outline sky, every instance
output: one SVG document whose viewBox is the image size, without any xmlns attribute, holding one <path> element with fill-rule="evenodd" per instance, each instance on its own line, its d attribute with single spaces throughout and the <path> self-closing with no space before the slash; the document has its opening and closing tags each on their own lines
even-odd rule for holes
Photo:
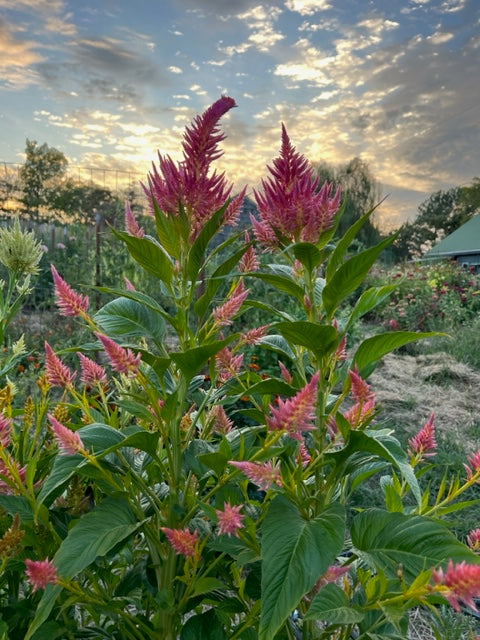
<svg viewBox="0 0 480 640">
<path fill-rule="evenodd" d="M 0 0 L 0 162 L 22 162 L 26 138 L 60 149 L 74 166 L 132 171 L 143 177 L 159 151 L 180 160 L 182 132 L 191 119 L 224 94 L 234 98 L 238 106 L 222 118 L 222 128 L 228 137 L 222 145 L 225 154 L 216 164 L 239 189 L 248 183 L 250 195 L 267 174 L 266 167 L 279 152 L 282 122 L 297 149 L 312 162 L 345 163 L 357 155 L 367 162 L 387 198 L 377 213 L 377 224 L 388 230 L 417 215 L 419 205 L 434 191 L 468 183 L 480 173 L 480 2 L 474 0 L 134 0 Z"/>
</svg>

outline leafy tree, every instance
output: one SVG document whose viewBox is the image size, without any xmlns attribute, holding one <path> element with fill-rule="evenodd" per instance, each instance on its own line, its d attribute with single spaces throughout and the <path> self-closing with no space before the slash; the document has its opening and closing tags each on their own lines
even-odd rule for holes
<svg viewBox="0 0 480 640">
<path fill-rule="evenodd" d="M 119 216 L 123 216 L 124 208 L 123 203 L 121 198 L 110 190 L 106 188 L 94 185 L 84 184 L 68 179 L 58 190 L 55 204 L 57 209 L 64 212 L 69 221 L 85 224 L 95 224 L 98 212 L 109 224 L 114 224 Z"/>
<path fill-rule="evenodd" d="M 25 162 L 21 170 L 21 177 L 23 189 L 23 194 L 21 200 L 29 215 L 35 220 L 41 220 L 49 217 L 52 210 L 56 209 L 60 183 L 66 172 L 68 164 L 68 160 L 62 152 L 49 146 L 45 143 L 39 146 L 36 141 L 26 139 Z"/>
<path fill-rule="evenodd" d="M 317 171 L 322 185 L 325 180 L 341 185 L 343 193 L 347 198 L 347 204 L 337 232 L 338 237 L 343 236 L 347 229 L 367 211 L 373 208 L 380 201 L 380 189 L 366 162 L 356 156 L 346 164 L 336 168 L 324 161 L 320 162 L 317 166 Z M 356 239 L 357 249 L 373 246 L 379 242 L 381 234 L 375 223 L 370 220 L 365 223 Z"/>
</svg>

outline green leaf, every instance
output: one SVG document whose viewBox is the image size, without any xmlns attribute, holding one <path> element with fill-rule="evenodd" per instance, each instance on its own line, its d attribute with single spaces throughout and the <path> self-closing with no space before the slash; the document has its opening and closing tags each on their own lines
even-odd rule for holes
<svg viewBox="0 0 480 640">
<path fill-rule="evenodd" d="M 259 279 L 272 285 L 278 289 L 294 296 L 303 304 L 304 296 L 304 289 L 290 278 L 285 276 L 269 273 L 256 272 L 249 274 L 249 277 L 253 277 Z"/>
<path fill-rule="evenodd" d="M 398 568 L 401 564 L 406 579 L 412 581 L 424 570 L 428 570 L 441 564 L 445 566 L 448 560 L 478 564 L 480 561 L 477 556 L 454 536 L 444 524 L 424 516 L 393 513 L 378 509 L 370 509 L 360 514 L 354 519 L 351 531 L 352 541 L 358 552 L 359 556 L 371 566 L 385 571 L 390 578 L 395 579 Z"/>
<path fill-rule="evenodd" d="M 22 522 L 29 522 L 34 520 L 34 514 L 31 505 L 25 497 L 21 496 L 8 495 L 0 494 L 0 507 L 8 513 L 12 515 L 18 514 Z"/>
<path fill-rule="evenodd" d="M 160 279 L 169 287 L 172 281 L 173 273 L 173 265 L 170 258 L 164 250 L 156 243 L 147 237 L 140 238 L 132 236 L 125 232 L 118 231 L 112 228 L 112 232 L 127 245 L 129 252 L 135 261 L 147 271 Z"/>
<path fill-rule="evenodd" d="M 215 614 L 215 609 L 210 609 L 204 613 L 190 617 L 182 627 L 180 635 L 180 640 L 225 640 L 226 638 L 224 627 Z"/>
<path fill-rule="evenodd" d="M 52 469 L 41 489 L 36 502 L 40 505 L 47 501 L 48 497 L 52 499 L 56 496 L 63 486 L 79 467 L 87 464 L 86 460 L 80 454 L 73 456 L 63 456 L 57 455 L 54 462 Z"/>
<path fill-rule="evenodd" d="M 233 334 L 222 340 L 218 341 L 182 352 L 175 352 L 170 354 L 171 358 L 177 365 L 187 378 L 191 378 L 198 374 L 202 368 L 206 365 L 209 359 L 220 351 L 238 337 L 238 334 Z"/>
<path fill-rule="evenodd" d="M 343 590 L 335 584 L 331 583 L 326 585 L 316 594 L 304 619 L 315 619 L 330 623 L 339 624 L 355 624 L 361 621 L 365 614 L 350 605 L 347 597 Z"/>
<path fill-rule="evenodd" d="M 206 248 L 213 237 L 221 227 L 222 222 L 228 203 L 215 212 L 212 216 L 204 225 L 200 233 L 194 242 L 189 252 L 187 267 L 187 273 L 191 281 L 195 281 L 200 270 L 203 264 Z"/>
<path fill-rule="evenodd" d="M 363 282 L 370 269 L 382 251 L 394 241 L 396 236 L 394 235 L 379 243 L 379 244 L 352 257 L 342 264 L 329 280 L 327 277 L 327 283 L 323 290 L 323 304 L 328 315 L 332 316 L 339 304 L 359 287 Z"/>
<path fill-rule="evenodd" d="M 345 329 L 346 331 L 360 318 L 380 304 L 393 293 L 392 292 L 396 289 L 396 285 L 386 285 L 381 287 L 374 287 L 370 288 L 361 294 L 357 301 L 353 310 L 348 319 Z"/>
<path fill-rule="evenodd" d="M 137 522 L 135 515 L 126 500 L 107 498 L 92 511 L 83 516 L 62 542 L 53 560 L 62 578 L 70 579 L 75 577 L 99 557 L 103 557 L 112 549 L 127 538 L 138 529 L 141 524 Z M 30 627 L 25 640 L 29 640 L 32 636 L 48 617 L 62 589 L 59 585 L 48 585 L 37 608 L 35 617 Z"/>
<path fill-rule="evenodd" d="M 181 250 L 181 245 L 178 239 L 182 236 L 178 232 L 178 222 L 171 216 L 166 215 L 159 207 L 151 192 L 151 200 L 154 210 L 157 233 L 162 245 L 170 255 L 178 259 L 180 258 Z M 186 234 L 188 238 L 188 232 Z"/>
<path fill-rule="evenodd" d="M 194 590 L 193 597 L 207 593 L 216 590 L 225 591 L 225 583 L 216 578 L 210 577 L 204 577 L 206 578 L 201 578 L 196 581 Z"/>
<path fill-rule="evenodd" d="M 143 337 L 150 336 L 158 343 L 162 342 L 165 329 L 165 322 L 163 317 L 148 307 L 126 297 L 122 297 L 108 303 L 95 314 L 94 319 L 107 334 L 111 337 L 129 336 L 130 337 Z"/>
<path fill-rule="evenodd" d="M 288 341 L 294 344 L 305 346 L 315 354 L 317 358 L 322 358 L 337 347 L 338 339 L 337 332 L 333 326 L 327 325 L 320 325 L 305 321 L 296 321 L 292 322 L 284 322 L 276 323 L 272 326 L 279 331 Z"/>
<path fill-rule="evenodd" d="M 287 357 L 288 358 L 294 361 L 296 357 L 295 354 L 290 345 L 284 337 L 280 335 L 271 334 L 261 339 L 258 344 Z"/>
<path fill-rule="evenodd" d="M 378 361 L 387 354 L 405 345 L 420 339 L 445 335 L 437 332 L 426 332 L 422 333 L 418 332 L 400 331 L 379 334 L 366 339 L 359 346 L 354 356 L 352 364 L 356 364 L 359 370 L 360 375 L 365 378 L 373 371 Z"/>
<path fill-rule="evenodd" d="M 322 262 L 323 254 L 315 245 L 307 242 L 300 242 L 293 245 L 293 252 L 296 258 L 307 270 L 310 274 Z"/>
<path fill-rule="evenodd" d="M 296 505 L 283 496 L 278 494 L 270 504 L 262 528 L 262 610 L 259 633 L 259 640 L 272 640 L 287 618 L 305 594 L 312 589 L 318 579 L 332 563 L 344 545 L 345 529 L 345 513 L 343 507 L 338 504 L 329 505 L 316 519 L 308 521 L 303 518 Z"/>
</svg>

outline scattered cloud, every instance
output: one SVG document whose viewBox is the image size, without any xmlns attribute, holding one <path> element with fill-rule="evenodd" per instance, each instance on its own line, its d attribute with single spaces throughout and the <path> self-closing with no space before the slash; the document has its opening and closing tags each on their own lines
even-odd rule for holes
<svg viewBox="0 0 480 640">
<path fill-rule="evenodd" d="M 0 87 L 19 90 L 24 88 L 32 84 L 38 83 L 38 78 L 34 66 L 38 63 L 45 59 L 38 51 L 38 44 L 34 41 L 26 39 L 17 38 L 14 32 L 6 22 L 0 20 Z"/>
<path fill-rule="evenodd" d="M 308 15 L 312 15 L 318 12 L 327 10 L 333 7 L 328 0 L 286 0 L 285 5 L 290 11 L 298 12 L 302 16 Z"/>
</svg>

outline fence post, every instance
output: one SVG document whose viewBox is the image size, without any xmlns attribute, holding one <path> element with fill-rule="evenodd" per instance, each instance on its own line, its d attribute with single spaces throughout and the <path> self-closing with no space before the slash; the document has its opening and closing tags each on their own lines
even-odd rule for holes
<svg viewBox="0 0 480 640">
<path fill-rule="evenodd" d="M 101 286 L 101 237 L 103 218 L 102 214 L 99 212 L 96 213 L 95 222 L 96 249 L 95 254 L 95 284 L 97 287 Z M 101 301 L 101 294 L 97 290 L 95 299 L 96 303 L 96 307 L 97 311 L 100 307 Z"/>
</svg>

